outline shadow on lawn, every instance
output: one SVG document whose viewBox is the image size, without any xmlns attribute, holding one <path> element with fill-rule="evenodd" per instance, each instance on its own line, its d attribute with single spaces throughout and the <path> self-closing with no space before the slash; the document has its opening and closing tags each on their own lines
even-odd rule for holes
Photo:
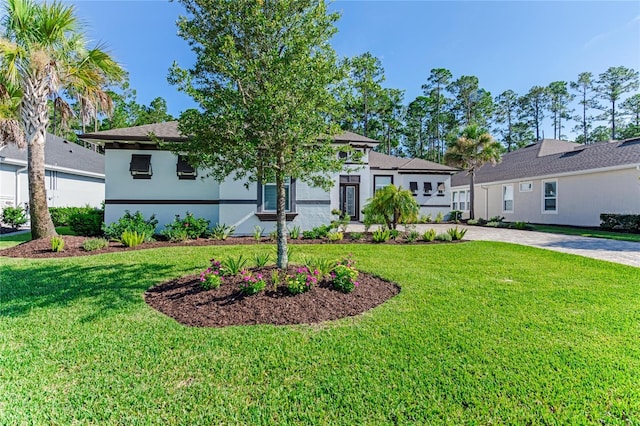
<svg viewBox="0 0 640 426">
<path fill-rule="evenodd" d="M 172 267 L 165 264 L 119 264 L 114 262 L 107 265 L 95 265 L 89 266 L 61 264 L 43 264 L 26 269 L 16 266 L 3 266 L 0 282 L 0 317 L 15 317 L 28 314 L 33 308 L 59 307 L 70 306 L 80 301 L 91 310 L 91 314 L 78 318 L 85 323 L 108 313 L 139 303 L 144 303 L 142 296 L 145 290 L 159 281 L 158 277 Z"/>
</svg>

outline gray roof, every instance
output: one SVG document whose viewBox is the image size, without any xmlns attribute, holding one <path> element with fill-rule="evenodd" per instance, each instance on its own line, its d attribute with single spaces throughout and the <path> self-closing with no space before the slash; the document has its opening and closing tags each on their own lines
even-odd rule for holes
<svg viewBox="0 0 640 426">
<path fill-rule="evenodd" d="M 156 137 L 165 141 L 183 141 L 187 138 L 178 132 L 178 121 L 170 121 L 168 122 L 151 124 L 124 128 L 114 129 L 91 133 L 87 133 L 80 135 L 81 139 L 98 142 L 103 141 L 118 141 L 147 142 L 152 141 L 150 134 L 153 133 Z M 372 145 L 377 145 L 379 141 L 362 136 L 352 132 L 345 131 L 334 138 L 335 142 L 352 143 L 360 143 Z"/>
<path fill-rule="evenodd" d="M 87 172 L 100 174 L 104 174 L 104 156 L 101 154 L 77 144 L 65 140 L 57 136 L 47 133 L 45 147 L 45 167 L 61 167 L 76 170 L 79 172 Z M 0 151 L 0 156 L 4 157 L 8 160 L 15 160 L 27 163 L 27 149 L 20 150 L 14 145 L 10 144 Z"/>
<path fill-rule="evenodd" d="M 640 138 L 619 141 L 601 142 L 589 145 L 583 145 L 565 141 L 546 139 L 512 152 L 503 155 L 501 162 L 494 166 L 487 164 L 476 171 L 476 183 L 483 183 L 515 180 L 543 176 L 547 176 L 627 165 L 640 165 Z M 463 171 L 453 176 L 451 186 L 469 185 L 469 178 L 467 172 Z"/>
<path fill-rule="evenodd" d="M 417 158 L 400 158 L 372 151 L 369 155 L 369 163 L 370 169 L 385 170 L 391 170 L 403 172 L 432 172 L 453 173 L 459 170 L 445 165 Z"/>
</svg>

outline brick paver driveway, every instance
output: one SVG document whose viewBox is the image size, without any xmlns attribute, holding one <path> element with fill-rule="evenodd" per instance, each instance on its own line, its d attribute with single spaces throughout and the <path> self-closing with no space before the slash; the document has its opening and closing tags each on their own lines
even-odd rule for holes
<svg viewBox="0 0 640 426">
<path fill-rule="evenodd" d="M 640 267 L 640 243 L 587 237 L 564 235 L 531 231 L 522 231 L 518 230 L 472 226 L 457 225 L 461 228 L 468 229 L 464 239 L 506 242 L 530 246 L 589 257 L 633 266 Z M 416 226 L 419 233 L 429 228 L 434 228 L 440 233 L 456 225 L 446 224 L 422 224 Z M 362 224 L 351 224 L 348 230 L 356 232 L 365 230 Z"/>
</svg>

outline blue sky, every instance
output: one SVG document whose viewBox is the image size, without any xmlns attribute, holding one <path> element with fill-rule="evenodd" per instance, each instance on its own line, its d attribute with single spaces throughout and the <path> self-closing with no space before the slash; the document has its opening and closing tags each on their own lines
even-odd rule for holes
<svg viewBox="0 0 640 426">
<path fill-rule="evenodd" d="M 342 12 L 333 46 L 340 56 L 353 56 L 369 51 L 382 60 L 386 76 L 385 86 L 405 90 L 406 103 L 421 93 L 421 87 L 432 68 L 449 68 L 456 78 L 462 75 L 477 75 L 481 85 L 495 96 L 508 88 L 522 95 L 534 85 L 544 85 L 557 80 L 574 81 L 580 72 L 590 71 L 597 75 L 611 66 L 625 66 L 640 70 L 640 1 L 373 1 L 337 0 L 331 7 Z M 129 72 L 131 85 L 137 91 L 139 103 L 148 104 L 154 97 L 161 96 L 167 100 L 170 113 L 176 115 L 193 104 L 190 99 L 168 84 L 166 80 L 168 69 L 174 60 L 184 66 L 191 65 L 193 57 L 186 42 L 176 35 L 176 19 L 184 11 L 179 3 L 154 0 L 142 1 L 105 1 L 77 0 L 72 2 L 93 40 L 105 43 L 112 54 Z"/>
</svg>

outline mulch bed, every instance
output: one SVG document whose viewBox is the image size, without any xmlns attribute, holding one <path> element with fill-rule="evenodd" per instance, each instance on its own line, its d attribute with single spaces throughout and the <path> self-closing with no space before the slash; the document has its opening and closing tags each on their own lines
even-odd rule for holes
<svg viewBox="0 0 640 426">
<path fill-rule="evenodd" d="M 308 292 L 291 296 L 284 285 L 274 289 L 268 281 L 267 289 L 255 295 L 243 296 L 239 290 L 240 277 L 229 278 L 217 289 L 205 290 L 201 287 L 198 275 L 191 275 L 165 282 L 146 291 L 144 295 L 145 301 L 152 307 L 181 323 L 188 326 L 207 327 L 222 327 L 235 325 L 271 324 L 278 325 L 301 324 L 312 324 L 361 314 L 382 303 L 399 293 L 400 289 L 398 285 L 366 273 L 360 272 L 358 279 L 359 285 L 350 293 L 346 294 L 332 288 L 327 281 L 322 281 Z M 260 269 L 252 269 L 256 273 L 261 273 L 266 277 L 270 277 L 274 267 L 267 267 Z"/>
<path fill-rule="evenodd" d="M 65 246 L 63 252 L 52 252 L 50 239 L 43 239 L 28 241 L 12 247 L 0 250 L 0 256 L 23 258 L 50 258 L 84 256 L 107 253 L 129 251 L 164 247 L 228 245 L 253 244 L 257 243 L 253 237 L 230 237 L 224 241 L 209 239 L 190 240 L 183 242 L 156 241 L 145 243 L 133 248 L 128 248 L 118 242 L 109 242 L 109 246 L 103 249 L 92 251 L 87 251 L 82 248 L 83 243 L 88 237 L 70 236 L 62 236 L 65 242 Z M 352 240 L 347 233 L 342 241 L 330 242 L 324 239 L 306 239 L 288 240 L 292 244 L 339 244 L 372 243 L 372 238 L 369 234 L 356 241 Z M 409 244 L 402 240 L 390 240 L 382 244 Z M 410 244 L 436 244 L 443 243 L 438 241 L 426 242 L 418 240 Z M 275 242 L 264 236 L 259 244 L 275 244 Z"/>
</svg>

